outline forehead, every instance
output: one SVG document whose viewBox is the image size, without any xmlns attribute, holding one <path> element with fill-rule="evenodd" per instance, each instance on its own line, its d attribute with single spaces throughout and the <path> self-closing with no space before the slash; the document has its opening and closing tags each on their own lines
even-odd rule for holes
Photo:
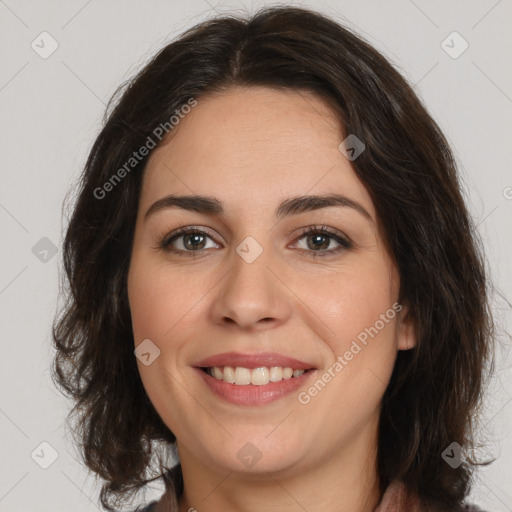
<svg viewBox="0 0 512 512">
<path fill-rule="evenodd" d="M 237 87 L 222 93 L 198 98 L 197 104 L 170 132 L 170 137 L 153 152 L 146 166 L 141 199 L 142 207 L 168 193 L 210 195 L 222 198 L 227 210 L 231 208 L 239 214 L 252 209 L 273 209 L 280 199 L 291 196 L 320 193 L 341 193 L 362 203 L 374 217 L 373 204 L 366 190 L 354 172 L 349 161 L 338 148 L 344 136 L 339 118 L 324 100 L 309 92 L 289 90 L 284 91 L 261 87 Z"/>
</svg>

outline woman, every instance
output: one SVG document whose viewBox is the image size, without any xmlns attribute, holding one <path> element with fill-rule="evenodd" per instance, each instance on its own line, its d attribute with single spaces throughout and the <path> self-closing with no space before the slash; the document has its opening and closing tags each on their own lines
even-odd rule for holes
<svg viewBox="0 0 512 512">
<path fill-rule="evenodd" d="M 333 21 L 306 9 L 282 7 L 264 9 L 248 20 L 224 17 L 204 22 L 164 48 L 122 92 L 88 158 L 65 242 L 64 260 L 69 286 L 69 301 L 54 326 L 56 382 L 78 402 L 73 411 L 80 414 L 76 430 L 87 466 L 107 481 L 100 496 L 105 509 L 112 510 L 147 483 L 163 477 L 167 492 L 145 509 L 152 512 L 241 510 L 374 511 L 465 510 L 473 468 L 474 422 L 492 352 L 492 320 L 488 306 L 486 278 L 477 240 L 460 192 L 454 159 L 443 135 L 402 76 L 368 43 Z M 159 457 L 156 476 L 146 475 L 155 455 Z M 172 454 L 180 464 L 165 460 Z"/>
</svg>

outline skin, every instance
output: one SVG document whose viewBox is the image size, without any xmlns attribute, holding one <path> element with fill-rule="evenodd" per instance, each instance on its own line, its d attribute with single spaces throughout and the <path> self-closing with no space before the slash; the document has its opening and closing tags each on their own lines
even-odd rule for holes
<svg viewBox="0 0 512 512">
<path fill-rule="evenodd" d="M 199 98 L 197 106 L 172 130 L 170 138 L 153 152 L 147 164 L 141 193 L 128 280 L 128 292 L 136 346 L 148 337 L 160 350 L 160 356 L 147 367 L 137 360 L 142 382 L 152 403 L 167 426 L 175 434 L 185 482 L 179 510 L 215 511 L 226 510 L 261 511 L 372 512 L 381 498 L 376 467 L 378 421 L 381 401 L 399 351 L 415 345 L 412 325 L 408 322 L 406 306 L 376 334 L 307 405 L 300 404 L 295 393 L 267 405 L 239 406 L 225 402 L 210 392 L 191 366 L 199 360 L 223 352 L 278 352 L 310 363 L 318 369 L 309 382 L 314 383 L 346 352 L 357 335 L 372 325 L 398 301 L 399 276 L 378 229 L 376 213 L 371 198 L 338 146 L 344 138 L 337 117 L 323 100 L 310 93 L 237 87 L 217 95 Z M 281 201 L 291 196 L 340 193 L 364 206 L 371 219 L 350 207 L 330 207 L 289 216 L 277 221 L 273 212 Z M 216 196 L 225 206 L 223 218 L 172 208 L 159 211 L 144 220 L 144 214 L 155 201 L 169 194 Z M 208 231 L 199 251 L 188 257 L 157 248 L 160 239 L 186 225 Z M 314 236 L 302 236 L 302 228 L 322 224 L 335 233 L 350 238 L 354 246 L 335 253 L 326 252 L 341 245 L 329 235 L 315 244 Z M 248 264 L 235 250 L 247 236 L 253 237 L 264 250 L 256 260 Z M 240 462 L 237 453 L 248 441 L 258 449 L 262 457 L 250 469 Z M 185 234 L 171 244 L 177 250 L 195 251 Z M 166 496 L 157 505 L 157 512 L 166 510 Z M 312 258 L 314 251 L 328 254 Z"/>
</svg>

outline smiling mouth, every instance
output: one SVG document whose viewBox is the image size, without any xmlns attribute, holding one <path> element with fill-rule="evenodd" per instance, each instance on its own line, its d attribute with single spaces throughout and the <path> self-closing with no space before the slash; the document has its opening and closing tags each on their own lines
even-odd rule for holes
<svg viewBox="0 0 512 512">
<path fill-rule="evenodd" d="M 213 367 L 206 367 L 200 368 L 204 373 L 217 380 L 241 386 L 248 385 L 253 385 L 260 386 L 300 377 L 305 373 L 312 371 L 313 368 L 305 370 L 303 369 L 294 369 L 290 367 L 260 367 L 251 369 L 243 367 L 233 367 L 227 366 L 223 367 L 215 366 Z"/>
</svg>

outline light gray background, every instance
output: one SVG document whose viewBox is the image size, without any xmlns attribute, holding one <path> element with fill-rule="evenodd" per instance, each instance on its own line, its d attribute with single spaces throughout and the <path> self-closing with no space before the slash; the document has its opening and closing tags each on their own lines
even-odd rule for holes
<svg viewBox="0 0 512 512">
<path fill-rule="evenodd" d="M 48 372 L 53 353 L 49 330 L 56 310 L 62 235 L 67 219 L 61 217 L 61 203 L 80 173 L 100 125 L 106 102 L 119 84 L 134 74 L 153 54 L 184 29 L 216 13 L 247 8 L 250 12 L 269 2 L 190 0 L 187 5 L 173 1 L 34 1 L 0 0 L 0 79 L 1 151 L 0 224 L 2 239 L 0 274 L 0 296 L 2 355 L 0 365 L 2 380 L 0 400 L 0 512 L 97 511 L 100 486 L 79 462 L 70 440 L 65 438 L 64 418 L 71 405 L 54 388 Z M 490 270 L 501 293 L 512 298 L 511 231 L 512 198 L 511 147 L 512 134 L 511 1 L 342 0 L 294 3 L 322 10 L 367 38 L 395 64 L 416 88 L 449 140 L 458 159 L 471 212 L 484 239 Z M 471 499 L 491 512 L 512 511 L 512 385 L 510 342 L 501 334 L 502 348 L 498 351 L 497 372 L 486 402 L 484 434 L 490 445 L 481 454 L 496 457 L 497 461 L 480 472 Z M 455 60 L 446 53 L 440 43 L 455 30 L 470 44 L 467 50 Z M 57 50 L 45 60 L 30 47 L 33 40 L 40 43 L 42 31 L 48 31 L 58 44 Z M 511 331 L 511 314 L 503 299 L 495 300 L 500 329 Z M 50 462 L 51 450 L 41 442 L 49 443 L 59 456 L 47 470 L 36 463 Z M 155 486 L 146 499 L 158 498 L 163 488 Z M 43 252 L 52 246 L 43 237 L 59 248 L 57 255 Z M 458 50 L 460 42 L 448 43 Z"/>
</svg>

